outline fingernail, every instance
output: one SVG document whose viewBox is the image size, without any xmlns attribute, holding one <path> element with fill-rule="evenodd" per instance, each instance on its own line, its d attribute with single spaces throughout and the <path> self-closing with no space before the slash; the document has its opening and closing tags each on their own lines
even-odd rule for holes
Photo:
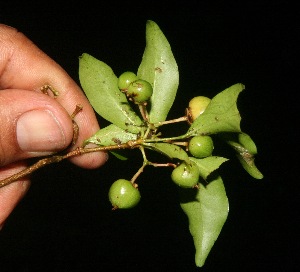
<svg viewBox="0 0 300 272">
<path fill-rule="evenodd" d="M 30 152 L 51 152 L 59 150 L 65 147 L 66 139 L 61 125 L 57 119 L 51 111 L 47 110 L 32 110 L 21 115 L 17 122 L 16 135 L 17 133 L 17 139 L 19 146 L 23 151 Z"/>
</svg>

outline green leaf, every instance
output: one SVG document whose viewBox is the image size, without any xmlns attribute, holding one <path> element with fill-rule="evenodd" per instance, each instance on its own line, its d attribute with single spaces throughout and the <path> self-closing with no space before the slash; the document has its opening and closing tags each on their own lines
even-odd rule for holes
<svg viewBox="0 0 300 272">
<path fill-rule="evenodd" d="M 134 133 L 140 133 L 143 123 L 139 116 L 133 111 L 127 99 L 125 94 L 118 89 L 118 79 L 112 70 L 108 65 L 101 61 L 86 53 L 83 53 L 79 60 L 79 77 L 81 86 L 94 109 L 100 116 L 112 123 L 127 131 Z"/>
<path fill-rule="evenodd" d="M 181 207 L 187 216 L 189 221 L 189 229 L 194 241 L 195 251 L 195 262 L 198 267 L 202 267 L 204 264 L 210 251 L 218 237 L 227 219 L 229 208 L 228 198 L 227 198 L 223 182 L 220 176 L 217 176 L 214 180 L 210 181 L 208 185 L 205 186 L 201 184 L 199 189 L 187 189 L 181 188 L 179 189 L 181 202 Z"/>
<path fill-rule="evenodd" d="M 237 154 L 237 157 L 240 162 L 242 166 L 253 178 L 257 179 L 261 179 L 263 178 L 263 174 L 259 171 L 255 164 L 255 160 L 254 156 L 248 153 L 239 153 L 241 154 Z"/>
<path fill-rule="evenodd" d="M 219 136 L 229 144 L 236 152 L 237 157 L 240 162 L 242 166 L 253 178 L 258 179 L 262 179 L 264 175 L 260 172 L 255 164 L 255 156 L 257 153 L 257 148 L 254 142 L 248 134 L 242 132 L 240 133 L 221 133 Z"/>
<path fill-rule="evenodd" d="M 148 20 L 146 24 L 146 45 L 141 64 L 138 69 L 137 76 L 142 79 L 146 80 L 153 86 L 153 93 L 150 102 L 149 121 L 152 123 L 157 123 L 166 120 L 169 111 L 175 99 L 179 83 L 179 76 L 178 67 L 174 57 L 169 43 L 159 27 L 155 22 Z"/>
<path fill-rule="evenodd" d="M 128 159 L 128 158 L 124 156 L 118 152 L 114 151 L 110 151 L 110 153 L 114 155 L 117 159 L 124 161 Z"/>
<path fill-rule="evenodd" d="M 94 135 L 89 138 L 85 140 L 83 146 L 85 146 L 90 143 L 97 144 L 95 145 L 102 146 L 106 146 L 120 144 L 125 143 L 131 140 L 135 140 L 137 139 L 137 135 L 133 133 L 130 133 L 113 124 L 111 124 L 106 127 L 102 128 L 95 133 Z"/>
<path fill-rule="evenodd" d="M 237 106 L 237 100 L 239 93 L 246 87 L 242 84 L 238 83 L 221 92 L 214 97 L 212 99 L 210 103 L 207 107 L 205 111 L 192 123 L 186 135 L 194 136 L 199 135 L 205 135 L 214 134 L 222 132 L 241 132 L 240 125 L 241 118 Z"/>
<path fill-rule="evenodd" d="M 243 132 L 242 132 L 238 134 L 238 140 L 240 144 L 252 154 L 254 155 L 257 154 L 257 148 L 254 142 L 251 137 L 247 134 Z"/>
<path fill-rule="evenodd" d="M 212 156 L 201 159 L 199 159 L 192 157 L 190 157 L 190 160 L 194 161 L 197 165 L 199 169 L 200 173 L 200 175 L 205 181 L 209 175 L 214 171 L 218 169 L 224 162 L 228 161 L 228 159 L 223 157 L 215 156 Z"/>
<path fill-rule="evenodd" d="M 164 155 L 167 156 L 172 159 L 176 158 L 182 161 L 189 161 L 189 157 L 186 151 L 185 151 L 180 147 L 174 144 L 164 143 L 145 143 L 143 144 L 146 148 L 159 152 Z"/>
</svg>

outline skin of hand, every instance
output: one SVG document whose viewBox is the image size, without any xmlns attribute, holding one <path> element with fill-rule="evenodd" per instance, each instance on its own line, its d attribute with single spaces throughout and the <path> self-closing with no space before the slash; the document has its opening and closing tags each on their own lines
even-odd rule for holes
<svg viewBox="0 0 300 272">
<path fill-rule="evenodd" d="M 14 28 L 0 23 L 0 180 L 20 171 L 28 166 L 26 159 L 50 154 L 68 148 L 72 140 L 73 134 L 72 120 L 70 116 L 74 111 L 78 103 L 84 108 L 74 117 L 79 128 L 78 143 L 68 149 L 73 149 L 100 129 L 93 109 L 81 89 L 62 67 L 41 50 L 29 39 L 25 35 Z M 30 185 L 30 178 L 26 177 L 0 189 L 0 230 L 9 215 L 26 193 Z M 70 160 L 79 167 L 90 169 L 97 168 L 104 164 L 108 158 L 107 153 L 101 152 L 95 152 L 71 158 Z M 55 98 L 50 95 L 46 95 L 41 92 L 41 87 L 48 83 L 60 93 Z"/>
</svg>

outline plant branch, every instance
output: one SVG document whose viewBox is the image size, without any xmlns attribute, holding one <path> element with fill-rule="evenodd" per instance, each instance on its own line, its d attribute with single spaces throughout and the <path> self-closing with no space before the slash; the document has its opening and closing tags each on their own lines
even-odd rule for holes
<svg viewBox="0 0 300 272">
<path fill-rule="evenodd" d="M 59 155 L 54 155 L 41 159 L 32 165 L 26 168 L 21 171 L 10 176 L 0 181 L 0 188 L 1 188 L 21 179 L 31 174 L 37 170 L 47 165 L 60 162 L 61 161 L 68 158 L 94 152 L 109 151 L 124 149 L 131 149 L 141 147 L 143 143 L 160 142 L 173 142 L 173 141 L 186 139 L 187 135 L 186 134 L 174 137 L 164 138 L 144 139 L 140 138 L 136 140 L 132 140 L 125 143 L 107 146 L 100 146 L 92 148 L 78 147 L 72 151 L 65 154 Z"/>
<path fill-rule="evenodd" d="M 183 134 L 183 135 L 172 137 L 162 138 L 158 138 L 144 139 L 143 142 L 147 143 L 164 142 L 170 142 L 168 143 L 173 142 L 179 140 L 184 140 L 188 138 L 190 136 L 187 134 Z"/>
<path fill-rule="evenodd" d="M 74 150 L 62 155 L 55 155 L 41 159 L 32 165 L 15 174 L 8 177 L 0 181 L 0 188 L 8 185 L 18 180 L 31 174 L 37 170 L 45 166 L 53 163 L 57 163 L 65 159 L 76 156 L 93 152 L 108 151 L 124 149 L 131 149 L 139 147 L 143 141 L 142 139 L 137 139 L 139 140 L 134 140 L 121 144 L 106 146 L 102 146 L 98 147 L 90 148 L 79 147 Z"/>
</svg>

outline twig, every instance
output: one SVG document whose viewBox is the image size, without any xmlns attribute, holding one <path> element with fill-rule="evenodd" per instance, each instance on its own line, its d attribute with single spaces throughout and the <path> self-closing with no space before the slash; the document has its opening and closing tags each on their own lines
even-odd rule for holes
<svg viewBox="0 0 300 272">
<path fill-rule="evenodd" d="M 157 122 L 159 123 L 155 124 L 156 127 L 168 124 L 171 124 L 179 122 L 186 122 L 188 121 L 188 117 L 187 116 L 183 116 L 175 119 L 165 121 Z"/>
<path fill-rule="evenodd" d="M 89 148 L 79 147 L 74 150 L 62 155 L 55 155 L 41 159 L 34 164 L 13 175 L 6 178 L 0 181 L 0 188 L 1 188 L 10 184 L 18 180 L 31 174 L 37 170 L 45 166 L 53 163 L 57 163 L 65 159 L 76 156 L 93 152 L 108 151 L 124 149 L 131 149 L 136 148 L 143 142 L 142 138 L 137 140 L 133 140 L 126 143 L 115 145 L 95 147 L 96 148 Z"/>
</svg>

